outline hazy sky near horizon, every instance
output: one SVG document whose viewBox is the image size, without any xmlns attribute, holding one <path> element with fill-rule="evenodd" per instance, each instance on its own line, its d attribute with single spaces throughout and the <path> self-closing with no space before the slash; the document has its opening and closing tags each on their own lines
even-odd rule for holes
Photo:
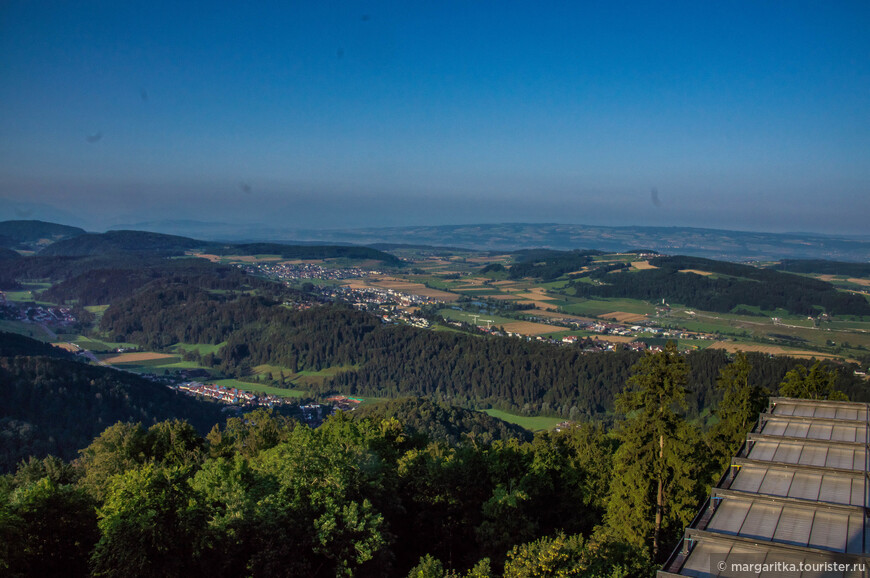
<svg viewBox="0 0 870 578">
<path fill-rule="evenodd" d="M 870 205 L 870 7 L 867 2 L 547 2 L 473 1 L 233 3 L 211 2 L 11 2 L 0 3 L 0 191 L 1 217 L 54 218 L 95 229 L 161 219 L 193 219 L 317 228 L 496 222 L 555 222 L 600 225 L 694 226 L 754 230 L 867 234 Z"/>
</svg>

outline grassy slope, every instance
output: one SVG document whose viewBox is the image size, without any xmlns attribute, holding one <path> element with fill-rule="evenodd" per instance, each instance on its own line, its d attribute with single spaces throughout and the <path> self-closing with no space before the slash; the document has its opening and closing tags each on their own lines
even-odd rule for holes
<svg viewBox="0 0 870 578">
<path fill-rule="evenodd" d="M 483 411 L 491 416 L 520 426 L 533 432 L 550 429 L 559 423 L 565 420 L 564 419 L 552 417 L 537 417 L 521 416 L 494 409 L 488 409 Z"/>
</svg>

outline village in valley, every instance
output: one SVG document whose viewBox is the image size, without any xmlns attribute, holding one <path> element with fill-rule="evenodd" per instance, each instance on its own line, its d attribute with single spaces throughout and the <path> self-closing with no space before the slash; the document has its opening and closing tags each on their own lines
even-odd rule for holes
<svg viewBox="0 0 870 578">
<path fill-rule="evenodd" d="M 727 313 L 715 313 L 668 302 L 667 295 L 655 301 L 577 297 L 572 289 L 580 282 L 600 285 L 608 278 L 588 276 L 595 267 L 623 271 L 650 271 L 658 254 L 646 253 L 597 254 L 588 265 L 546 279 L 508 274 L 518 261 L 514 255 L 462 250 L 417 249 L 395 249 L 402 266 L 385 267 L 382 262 L 347 259 L 283 259 L 276 255 L 221 256 L 220 263 L 241 268 L 248 275 L 274 280 L 299 291 L 307 297 L 283 302 L 285 307 L 301 311 L 327 303 L 342 303 L 376 317 L 382 324 L 404 325 L 427 331 L 454 331 L 481 337 L 490 336 L 538 342 L 594 354 L 615 351 L 660 352 L 668 341 L 674 341 L 683 352 L 708 348 L 825 359 L 846 358 L 839 346 L 843 342 L 858 353 L 870 345 L 870 333 L 861 321 L 843 321 L 825 313 L 803 318 L 781 310 L 769 314 L 744 308 Z M 21 291 L 0 293 L 0 321 L 98 364 L 133 372 L 185 395 L 224 404 L 227 411 L 239 412 L 256 408 L 284 409 L 314 424 L 337 410 L 352 411 L 366 401 L 359 397 L 310 395 L 310 386 L 343 370 L 339 367 L 302 374 L 271 366 L 253 367 L 250 373 L 231 378 L 203 360 L 203 355 L 216 355 L 221 345 L 180 344 L 158 351 L 144 351 L 134 344 L 114 343 L 88 332 L 108 306 L 58 305 L 40 301 L 40 291 L 51 286 L 43 282 Z M 855 279 L 843 279 L 844 289 L 857 292 L 868 290 Z M 688 269 L 679 274 L 706 276 L 715 275 L 704 270 Z"/>
</svg>

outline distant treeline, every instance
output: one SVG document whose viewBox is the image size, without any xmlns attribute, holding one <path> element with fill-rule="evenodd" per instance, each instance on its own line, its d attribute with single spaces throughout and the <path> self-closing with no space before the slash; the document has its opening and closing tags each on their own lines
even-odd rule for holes
<svg viewBox="0 0 870 578">
<path fill-rule="evenodd" d="M 576 282 L 572 284 L 575 294 L 582 297 L 607 297 L 640 299 L 657 302 L 662 299 L 709 311 L 728 312 L 740 305 L 758 306 L 766 312 L 781 308 L 795 314 L 816 315 L 822 309 L 829 314 L 865 316 L 870 315 L 870 304 L 863 296 L 839 291 L 829 283 L 805 277 L 742 265 L 699 258 L 678 256 L 653 258 L 649 261 L 656 269 L 628 272 L 597 271 L 591 275 L 601 281 L 600 285 Z M 688 269 L 707 271 L 719 276 L 707 276 L 679 272 Z"/>
<path fill-rule="evenodd" d="M 233 255 L 278 255 L 286 259 L 319 259 L 342 258 L 362 260 L 377 260 L 393 266 L 402 266 L 402 261 L 393 255 L 376 249 L 360 246 L 328 245 L 289 245 L 277 243 L 251 243 L 247 244 L 220 245 L 216 244 L 205 245 L 202 250 L 209 253 L 214 253 L 222 256 Z"/>
<path fill-rule="evenodd" d="M 196 250 L 223 255 L 276 254 L 288 259 L 318 259 L 339 258 L 379 260 L 392 266 L 401 266 L 403 262 L 394 256 L 369 247 L 334 245 L 292 245 L 276 243 L 222 244 L 198 240 L 186 237 L 141 231 L 131 231 L 121 230 L 102 233 L 85 233 L 53 243 L 39 252 L 40 256 L 54 256 L 77 257 L 124 254 L 158 256 L 180 256 L 191 250 Z"/>
<path fill-rule="evenodd" d="M 86 256 L 122 253 L 172 255 L 182 255 L 186 251 L 202 245 L 203 242 L 186 237 L 141 231 L 131 231 L 122 230 L 103 233 L 86 233 L 54 243 L 39 252 L 42 256 Z"/>
<path fill-rule="evenodd" d="M 796 273 L 810 273 L 830 275 L 838 275 L 862 278 L 870 277 L 870 264 L 866 263 L 845 262 L 821 260 L 783 260 L 771 268 L 778 270 Z"/>
</svg>

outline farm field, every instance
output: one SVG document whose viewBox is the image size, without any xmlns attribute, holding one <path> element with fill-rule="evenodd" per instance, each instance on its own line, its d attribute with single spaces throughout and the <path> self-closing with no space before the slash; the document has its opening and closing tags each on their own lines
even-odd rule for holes
<svg viewBox="0 0 870 578">
<path fill-rule="evenodd" d="M 215 345 L 211 344 L 199 344 L 179 343 L 174 346 L 177 351 L 182 352 L 196 351 L 201 355 L 205 355 L 209 353 L 216 354 L 219 350 L 227 342 L 223 342 Z"/>
<path fill-rule="evenodd" d="M 583 299 L 562 308 L 567 312 L 576 314 L 603 317 L 608 313 L 616 311 L 620 312 L 637 314 L 641 315 L 646 314 L 653 314 L 655 311 L 655 307 L 642 301 L 627 299 Z"/>
<path fill-rule="evenodd" d="M 551 417 L 538 417 L 522 416 L 495 409 L 482 410 L 490 416 L 518 425 L 530 431 L 534 432 L 552 429 L 558 424 L 564 421 L 564 419 Z"/>
<path fill-rule="evenodd" d="M 709 349 L 721 349 L 731 353 L 736 353 L 737 351 L 750 352 L 757 352 L 772 355 L 788 355 L 792 357 L 805 358 L 832 358 L 837 357 L 833 355 L 806 350 L 801 350 L 748 343 L 726 342 L 715 342 L 709 345 Z"/>
<path fill-rule="evenodd" d="M 0 320 L 0 331 L 14 333 L 43 341 L 53 341 L 53 336 L 46 331 L 42 326 L 32 323 L 25 323 L 20 321 L 10 320 Z"/>
<path fill-rule="evenodd" d="M 108 364 L 135 364 L 142 365 L 142 362 L 160 362 L 155 365 L 162 365 L 170 360 L 173 362 L 181 360 L 175 355 L 152 352 L 134 352 L 132 353 L 125 353 L 104 357 L 100 360 Z"/>
<path fill-rule="evenodd" d="M 512 322 L 500 324 L 506 332 L 517 333 L 522 335 L 533 336 L 555 333 L 560 333 L 559 328 L 552 325 L 523 321 L 510 321 Z M 563 331 L 569 331 L 566 327 Z"/>
<path fill-rule="evenodd" d="M 394 277 L 369 277 L 359 280 L 355 280 L 343 283 L 345 285 L 352 288 L 361 289 L 368 288 L 391 289 L 450 302 L 455 301 L 459 299 L 459 295 L 440 290 L 427 287 L 423 284 L 399 279 Z"/>
<path fill-rule="evenodd" d="M 234 379 L 221 379 L 210 382 L 224 387 L 231 388 L 235 387 L 239 389 L 256 393 L 260 393 L 285 397 L 300 398 L 306 396 L 305 392 L 293 389 L 284 389 L 256 383 L 251 383 Z"/>
<path fill-rule="evenodd" d="M 465 312 L 453 309 L 446 308 L 439 310 L 439 314 L 446 319 L 452 321 L 456 321 L 484 326 L 499 326 L 511 323 L 517 323 L 517 319 L 481 313 L 481 314 Z"/>
<path fill-rule="evenodd" d="M 113 350 L 121 348 L 128 349 L 134 349 L 138 347 L 134 344 L 130 343 L 110 342 L 94 338 L 87 337 L 79 335 L 68 339 L 83 349 L 94 351 L 104 351 Z"/>
</svg>

